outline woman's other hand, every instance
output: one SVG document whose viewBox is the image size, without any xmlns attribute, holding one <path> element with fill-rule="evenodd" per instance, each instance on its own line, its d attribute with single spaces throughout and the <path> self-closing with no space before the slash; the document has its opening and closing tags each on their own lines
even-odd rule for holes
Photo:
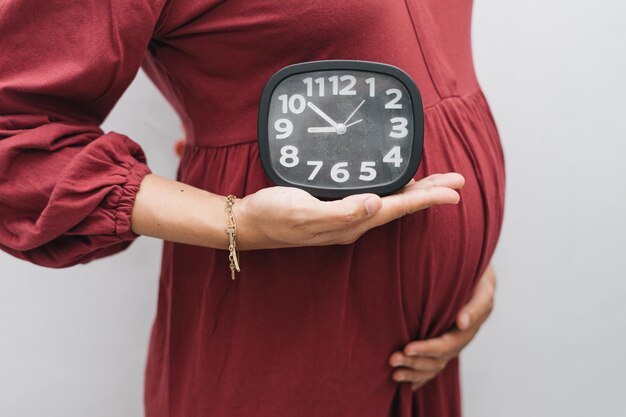
<svg viewBox="0 0 626 417">
<path fill-rule="evenodd" d="M 295 188 L 281 187 L 272 187 L 263 189 L 240 200 L 234 207 L 234 214 L 237 224 L 238 248 L 243 249 L 263 249 L 285 247 L 330 245 L 352 243 L 368 230 L 408 214 L 437 205 L 458 203 L 460 198 L 456 190 L 464 186 L 464 178 L 458 173 L 433 174 L 418 181 L 412 181 L 399 192 L 382 198 L 374 194 L 358 194 L 334 201 L 320 201 L 306 192 Z"/>
<path fill-rule="evenodd" d="M 458 314 L 456 320 L 456 329 L 436 338 L 412 342 L 406 345 L 403 352 L 394 352 L 389 359 L 390 365 L 396 368 L 393 372 L 393 379 L 398 382 L 411 382 L 413 390 L 417 389 L 436 376 L 444 369 L 449 360 L 457 356 L 461 351 L 475 336 L 482 325 L 488 318 L 493 308 L 496 276 L 490 264 L 481 278 L 472 297 Z"/>
</svg>

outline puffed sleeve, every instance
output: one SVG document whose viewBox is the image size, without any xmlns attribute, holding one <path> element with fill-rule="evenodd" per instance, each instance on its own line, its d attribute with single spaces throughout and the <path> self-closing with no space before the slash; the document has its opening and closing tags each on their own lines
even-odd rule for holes
<svg viewBox="0 0 626 417">
<path fill-rule="evenodd" d="M 130 215 L 141 180 L 149 171 L 144 154 L 138 144 L 122 134 L 113 132 L 105 133 L 99 127 L 138 71 L 162 12 L 162 0 L 113 0 L 93 1 L 59 0 L 3 0 L 0 4 L 0 249 L 25 260 L 49 267 L 65 267 L 124 250 L 137 236 L 131 229 Z"/>
</svg>

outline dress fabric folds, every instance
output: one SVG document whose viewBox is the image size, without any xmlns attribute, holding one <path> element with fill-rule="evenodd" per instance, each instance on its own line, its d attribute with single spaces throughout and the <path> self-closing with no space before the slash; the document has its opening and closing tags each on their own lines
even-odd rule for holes
<svg viewBox="0 0 626 417">
<path fill-rule="evenodd" d="M 439 376 L 417 391 L 393 381 L 387 357 L 410 341 L 436 336 L 452 328 L 456 314 L 469 297 L 492 256 L 502 225 L 505 179 L 504 160 L 497 129 L 474 72 L 470 41 L 472 0 L 306 0 L 290 2 L 271 0 L 113 0 L 105 2 L 6 0 L 0 10 L 0 248 L 17 257 L 48 267 L 65 267 L 124 251 L 137 236 L 130 228 L 130 215 L 142 178 L 151 171 L 141 148 L 123 133 L 101 131 L 99 126 L 142 67 L 182 118 L 187 140 L 176 179 L 214 193 L 243 196 L 272 185 L 262 170 L 256 140 L 257 109 L 262 88 L 273 73 L 292 63 L 329 59 L 359 59 L 396 65 L 410 74 L 422 92 L 425 109 L 425 137 L 423 158 L 416 179 L 437 172 L 457 171 L 466 177 L 459 205 L 437 207 L 413 214 L 370 231 L 350 245 L 241 252 L 242 273 L 232 282 L 226 251 L 164 242 L 157 314 L 152 331 L 146 373 L 145 399 L 146 417 L 382 417 L 460 417 L 461 403 L 458 360 L 452 360 Z"/>
</svg>

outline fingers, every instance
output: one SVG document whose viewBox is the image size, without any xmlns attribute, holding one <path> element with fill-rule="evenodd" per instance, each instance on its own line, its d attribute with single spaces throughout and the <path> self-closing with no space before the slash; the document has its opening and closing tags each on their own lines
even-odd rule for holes
<svg viewBox="0 0 626 417">
<path fill-rule="evenodd" d="M 432 379 L 437 376 L 440 371 L 416 371 L 409 369 L 397 369 L 392 374 L 392 379 L 397 382 L 406 382 L 412 384 L 412 389 L 414 390 L 420 387 Z"/>
<path fill-rule="evenodd" d="M 396 352 L 391 355 L 389 362 L 392 367 L 403 367 L 410 368 L 415 371 L 429 372 L 431 371 L 438 372 L 442 370 L 447 363 L 447 359 L 443 358 L 437 358 L 425 356 L 410 356 L 400 352 Z"/>
<path fill-rule="evenodd" d="M 465 181 L 460 174 L 452 173 L 445 174 L 435 174 L 418 181 L 411 180 L 401 191 L 393 195 L 382 198 L 374 194 L 359 194 L 350 196 L 340 200 L 330 201 L 319 201 L 311 206 L 307 214 L 310 227 L 318 233 L 341 231 L 346 228 L 355 227 L 370 219 L 375 219 L 366 226 L 361 228 L 361 233 L 373 227 L 384 224 L 401 216 L 439 204 L 457 204 L 460 198 L 455 189 L 461 188 Z"/>
<path fill-rule="evenodd" d="M 411 342 L 404 347 L 404 355 L 415 356 L 424 356 L 439 359 L 448 360 L 458 354 L 473 338 L 475 332 L 465 331 L 457 331 L 455 330 L 438 337 L 430 339 Z"/>
<path fill-rule="evenodd" d="M 396 194 L 383 198 L 383 206 L 378 214 L 379 221 L 387 222 L 405 215 L 437 205 L 448 204 L 456 204 L 460 201 L 460 196 L 454 189 L 436 186 L 427 188 L 421 188 L 416 184 L 405 188 L 401 193 Z"/>
<path fill-rule="evenodd" d="M 440 373 L 451 359 L 456 356 L 473 338 L 473 334 L 468 331 L 463 332 L 455 330 L 436 338 L 421 341 L 417 341 L 407 344 L 402 352 L 395 352 L 390 356 L 389 364 L 397 369 L 393 370 L 392 378 L 398 382 L 410 382 L 413 389 L 417 389 L 425 383 Z"/>
<path fill-rule="evenodd" d="M 465 183 L 465 180 L 463 176 L 457 173 L 447 173 L 445 174 L 433 174 L 420 180 L 416 182 L 407 184 L 408 185 L 413 185 L 418 188 L 441 187 L 446 187 L 455 189 L 459 189 L 463 187 Z"/>
<path fill-rule="evenodd" d="M 397 368 L 392 372 L 392 378 L 397 382 L 407 382 L 411 383 L 414 390 L 418 388 L 437 375 L 444 369 L 448 362 L 447 360 L 427 357 L 413 357 L 405 355 L 400 352 L 396 352 L 390 357 L 389 364 Z"/>
<path fill-rule="evenodd" d="M 464 179 L 460 174 L 452 173 L 445 174 L 435 174 L 418 181 L 412 181 L 399 192 L 395 194 L 381 198 L 373 194 L 363 194 L 353 195 L 341 200 L 326 202 L 321 202 L 314 209 L 318 214 L 309 216 L 312 220 L 309 224 L 307 230 L 315 235 L 310 244 L 323 245 L 333 243 L 352 243 L 364 233 L 372 228 L 382 225 L 403 216 L 435 205 L 446 204 L 457 204 L 461 196 L 454 190 L 464 186 Z"/>
<path fill-rule="evenodd" d="M 460 174 L 454 173 L 447 173 L 445 174 L 434 174 L 406 186 L 398 193 L 383 198 L 383 206 L 377 214 L 380 219 L 389 221 L 395 218 L 436 205 L 445 204 L 455 204 L 459 202 L 460 196 L 455 190 L 462 188 L 464 184 L 464 179 Z"/>
<path fill-rule="evenodd" d="M 374 227 L 380 226 L 405 215 L 437 205 L 448 204 L 457 204 L 461 198 L 455 190 L 461 188 L 464 184 L 464 179 L 460 174 L 452 173 L 445 174 L 435 174 L 416 182 L 410 183 L 399 192 L 389 196 L 383 197 L 380 202 L 382 206 L 377 206 L 378 210 L 374 213 L 367 217 L 359 224 L 352 224 L 359 227 L 359 235 Z"/>
<path fill-rule="evenodd" d="M 468 330 L 470 326 L 479 327 L 488 317 L 493 309 L 493 305 L 495 288 L 495 275 L 489 266 L 479 281 L 472 297 L 469 301 L 461 310 L 457 316 L 457 327 L 461 330 Z"/>
<path fill-rule="evenodd" d="M 455 190 L 461 188 L 464 184 L 464 179 L 460 174 L 452 173 L 435 174 L 418 181 L 411 180 L 400 192 L 382 198 L 374 194 L 359 194 L 333 201 L 307 200 L 306 206 L 301 209 L 301 230 L 307 232 L 311 237 L 308 244 L 321 245 L 340 243 L 351 243 L 368 230 L 386 223 L 403 216 L 435 205 L 448 204 L 455 204 L 459 202 L 460 196 Z"/>
</svg>

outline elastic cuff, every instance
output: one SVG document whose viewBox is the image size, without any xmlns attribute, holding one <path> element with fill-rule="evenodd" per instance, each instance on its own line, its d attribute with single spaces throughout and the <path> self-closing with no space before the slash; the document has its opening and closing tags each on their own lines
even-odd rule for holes
<svg viewBox="0 0 626 417">
<path fill-rule="evenodd" d="M 137 238 L 139 235 L 132 231 L 131 216 L 135 201 L 141 182 L 146 175 L 152 172 L 148 166 L 141 162 L 137 162 L 129 168 L 125 183 L 122 188 L 122 192 L 118 201 L 115 213 L 115 234 L 122 240 L 131 240 Z"/>
</svg>

